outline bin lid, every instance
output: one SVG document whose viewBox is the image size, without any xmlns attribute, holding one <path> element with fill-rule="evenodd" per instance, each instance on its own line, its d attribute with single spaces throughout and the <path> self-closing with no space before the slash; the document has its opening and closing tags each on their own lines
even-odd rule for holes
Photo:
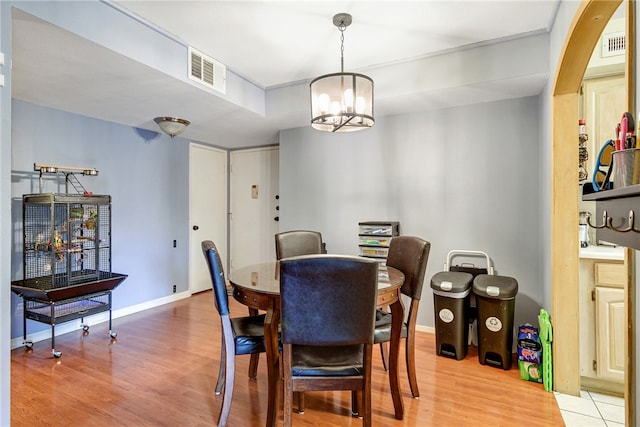
<svg viewBox="0 0 640 427">
<path fill-rule="evenodd" d="M 435 290 L 451 293 L 458 293 L 466 291 L 470 289 L 473 277 L 470 273 L 445 271 L 437 273 L 431 278 L 431 288 Z"/>
<path fill-rule="evenodd" d="M 475 277 L 473 284 L 473 291 L 476 295 L 498 299 L 509 299 L 516 296 L 518 289 L 518 282 L 513 278 L 505 276 L 481 274 Z"/>
</svg>

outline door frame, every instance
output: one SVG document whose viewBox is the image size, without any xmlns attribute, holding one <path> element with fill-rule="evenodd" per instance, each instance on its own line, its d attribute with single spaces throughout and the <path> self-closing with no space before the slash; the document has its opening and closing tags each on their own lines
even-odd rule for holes
<svg viewBox="0 0 640 427">
<path fill-rule="evenodd" d="M 585 0 L 579 6 L 568 34 L 559 61 L 551 97 L 551 210 L 550 216 L 551 230 L 551 286 L 552 318 L 554 327 L 553 342 L 554 389 L 559 392 L 576 395 L 580 393 L 579 346 L 579 322 L 575 307 L 579 307 L 579 263 L 577 238 L 579 190 L 577 173 L 578 151 L 575 145 L 565 142 L 578 140 L 579 91 L 591 55 L 606 25 L 623 1 Z M 626 249 L 625 253 L 630 281 L 624 296 L 627 307 L 627 323 L 625 381 L 625 417 L 627 425 L 635 425 L 635 318 L 634 314 L 635 286 L 634 256 L 632 249 Z M 625 69 L 628 111 L 635 111 L 634 1 L 626 1 L 626 21 L 627 57 Z"/>
</svg>

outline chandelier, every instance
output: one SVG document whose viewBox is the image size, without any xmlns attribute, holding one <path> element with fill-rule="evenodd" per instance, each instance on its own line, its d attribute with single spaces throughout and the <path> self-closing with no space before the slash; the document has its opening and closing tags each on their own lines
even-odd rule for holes
<svg viewBox="0 0 640 427">
<path fill-rule="evenodd" d="M 314 129 L 332 132 L 348 132 L 366 129 L 374 126 L 373 107 L 373 80 L 366 75 L 355 73 L 344 72 L 344 31 L 352 22 L 352 15 L 345 13 L 338 13 L 333 18 L 333 22 L 338 28 L 341 34 L 341 72 L 324 75 L 316 78 L 310 83 L 311 101 L 311 124 Z"/>
</svg>

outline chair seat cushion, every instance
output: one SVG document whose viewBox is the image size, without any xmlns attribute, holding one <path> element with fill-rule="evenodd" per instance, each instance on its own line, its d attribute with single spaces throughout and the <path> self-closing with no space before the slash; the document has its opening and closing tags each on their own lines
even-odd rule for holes
<svg viewBox="0 0 640 427">
<path fill-rule="evenodd" d="M 374 336 L 374 343 L 379 343 L 386 342 L 390 341 L 392 317 L 391 313 L 386 312 L 380 309 L 376 310 L 376 316 Z M 405 338 L 407 337 L 407 327 L 406 323 L 403 323 L 402 332 L 402 337 Z"/>
<path fill-rule="evenodd" d="M 235 340 L 236 354 L 249 354 L 263 352 L 265 351 L 264 328 L 265 314 L 261 315 L 231 318 L 231 322 Z"/>
<path fill-rule="evenodd" d="M 311 346 L 293 345 L 292 370 L 292 376 L 355 376 L 363 374 L 362 360 L 363 360 L 363 345 L 322 347 L 324 346 Z"/>
</svg>

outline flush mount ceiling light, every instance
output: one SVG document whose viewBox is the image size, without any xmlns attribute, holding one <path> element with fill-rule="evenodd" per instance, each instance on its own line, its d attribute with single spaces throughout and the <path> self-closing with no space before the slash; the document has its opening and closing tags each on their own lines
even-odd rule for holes
<svg viewBox="0 0 640 427">
<path fill-rule="evenodd" d="M 310 83 L 311 99 L 311 124 L 314 129 L 333 132 L 346 132 L 366 129 L 374 126 L 373 107 L 373 80 L 367 76 L 361 74 L 344 72 L 344 31 L 352 22 L 352 15 L 345 13 L 338 13 L 333 18 L 333 22 L 338 28 L 341 33 L 341 72 L 321 76 L 315 79 Z"/>
<path fill-rule="evenodd" d="M 173 139 L 177 135 L 183 132 L 190 123 L 189 121 L 184 119 L 172 117 L 157 117 L 153 119 L 165 133 L 169 135 Z"/>
</svg>

